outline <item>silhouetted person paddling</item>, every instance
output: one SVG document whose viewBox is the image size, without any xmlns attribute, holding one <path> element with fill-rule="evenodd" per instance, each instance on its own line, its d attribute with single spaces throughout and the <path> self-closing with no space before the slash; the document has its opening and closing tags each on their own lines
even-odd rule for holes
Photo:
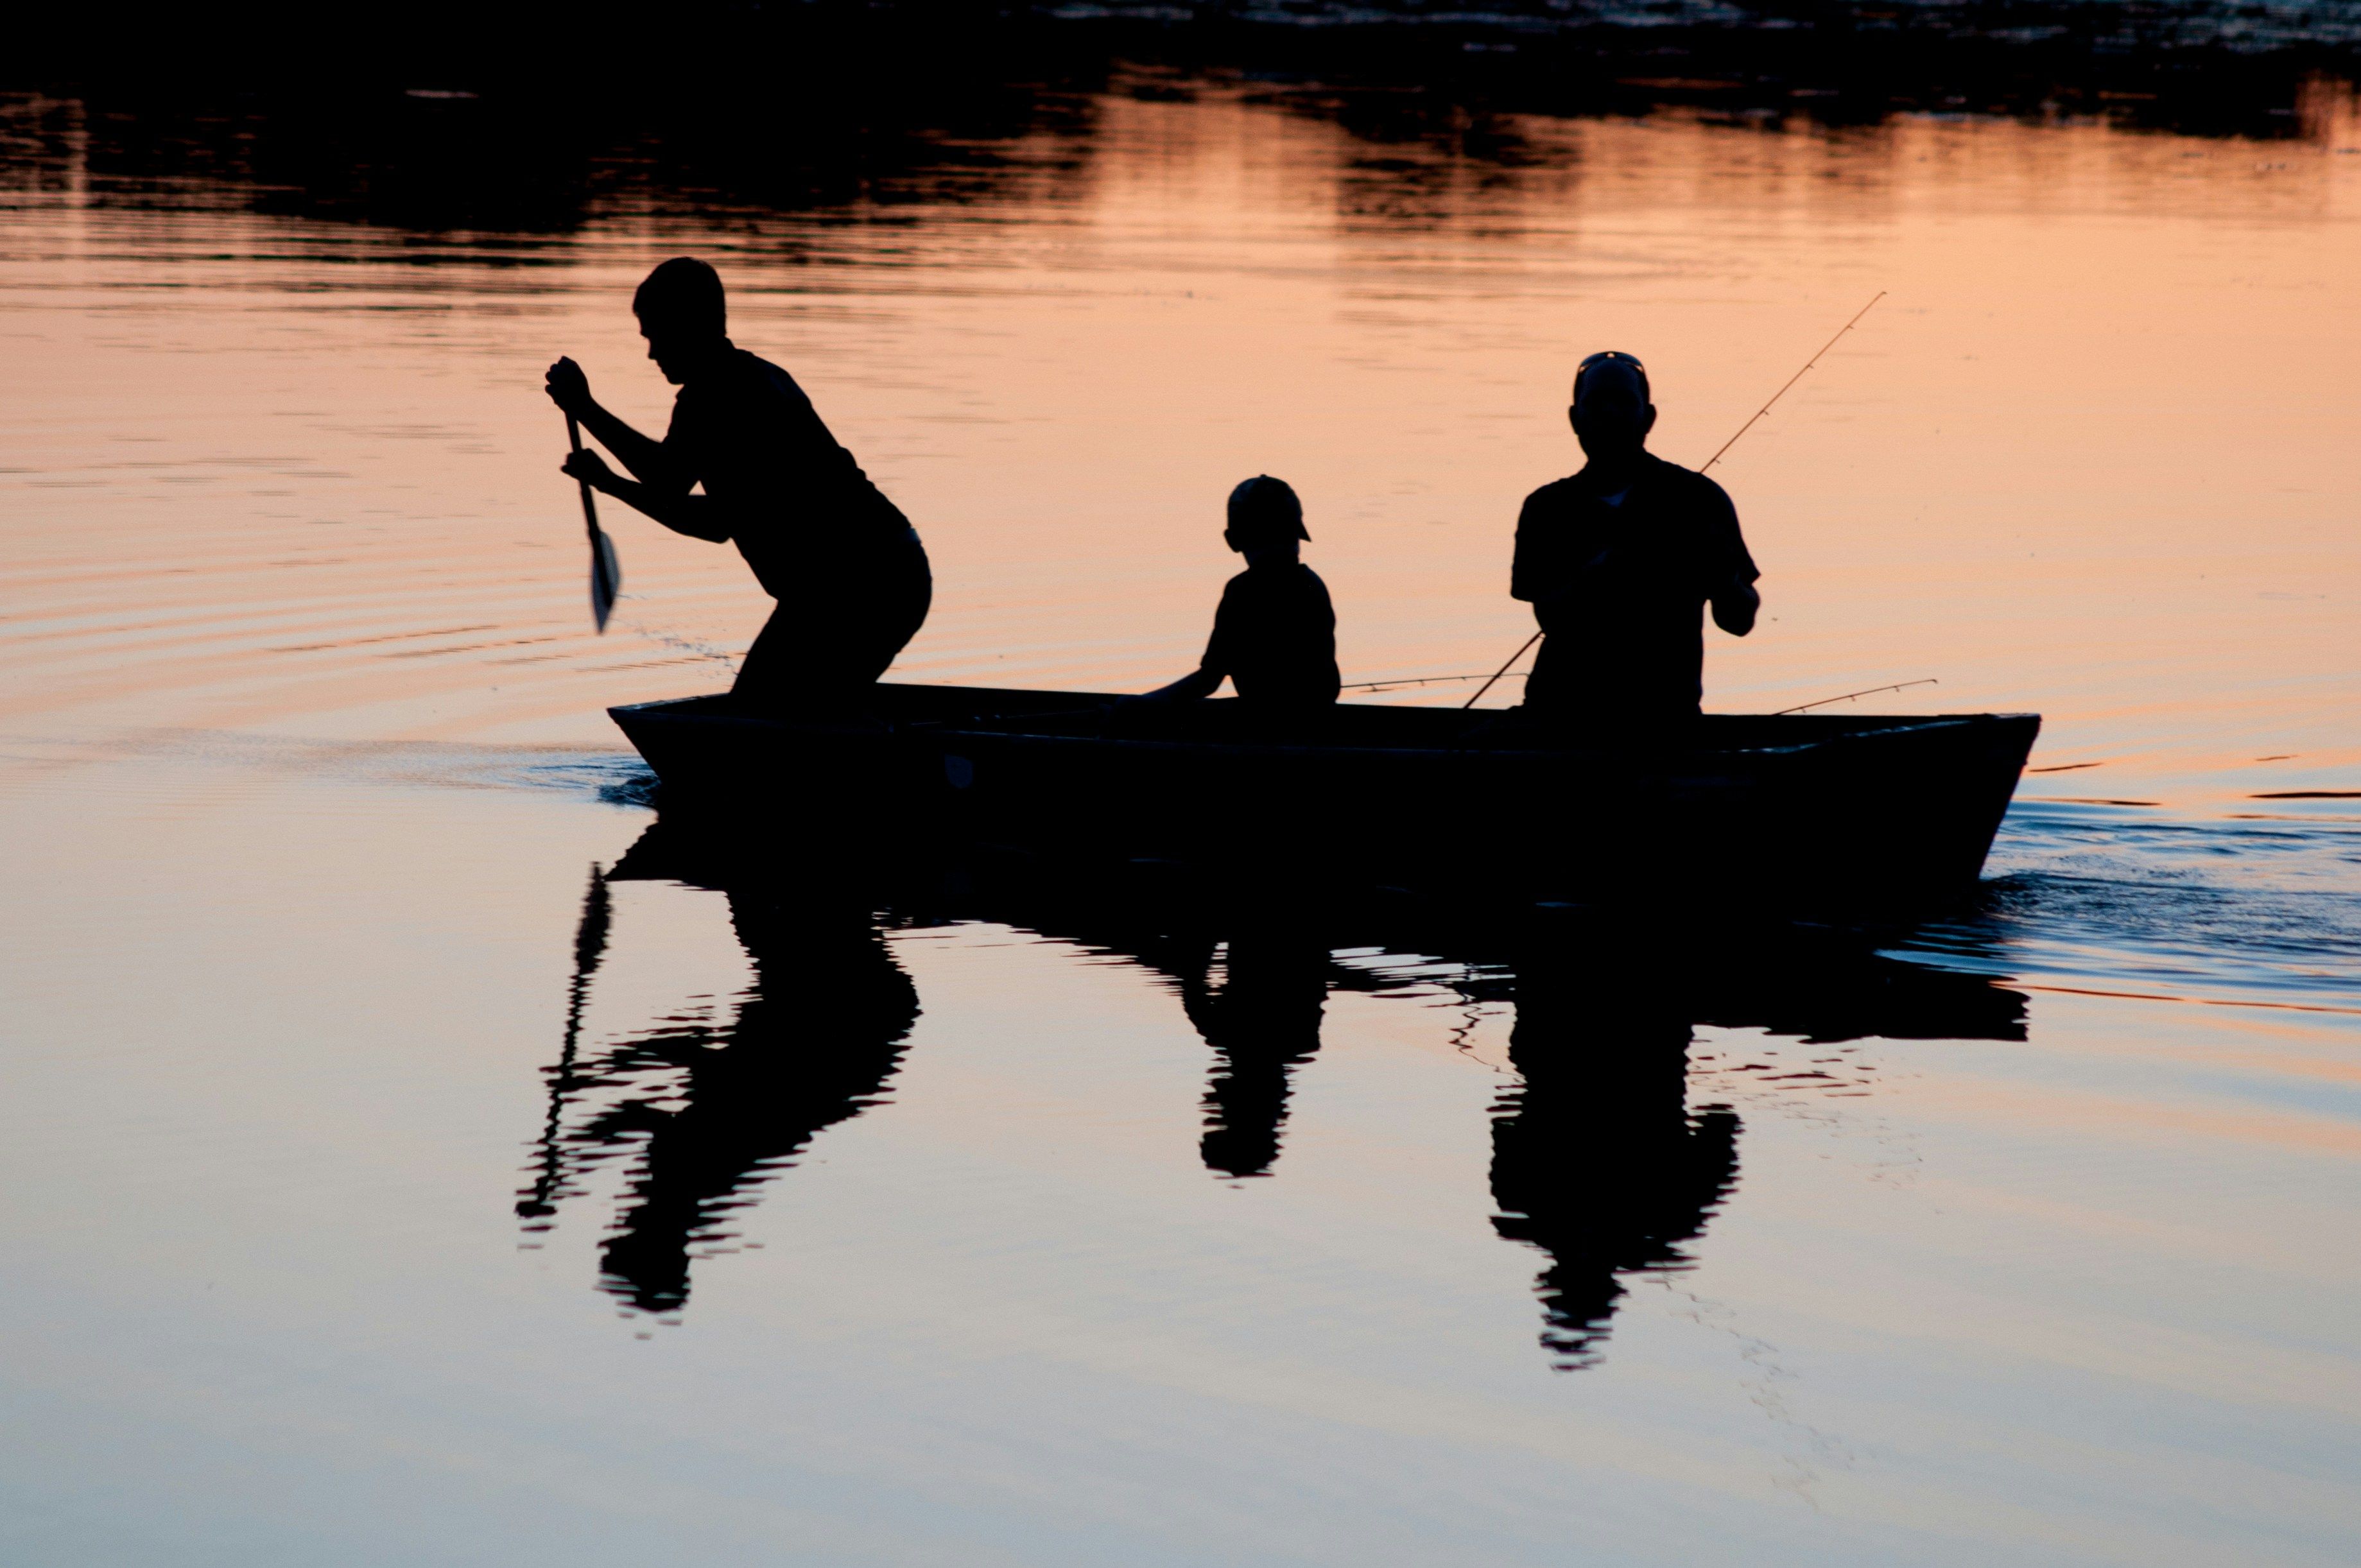
<svg viewBox="0 0 2361 1568">
<path fill-rule="evenodd" d="M 1719 483 L 1648 454 L 1644 444 L 1656 418 L 1644 367 L 1630 355 L 1610 351 L 1587 356 L 1577 370 L 1569 418 L 1588 461 L 1580 473 L 1533 491 L 1525 502 L 1517 526 L 1511 594 L 1532 606 L 1544 636 L 1526 688 L 1525 708 L 1532 715 L 1651 729 L 1676 724 L 1698 714 L 1702 693 L 1701 609 L 1709 602 L 1715 623 L 1735 637 L 1752 630 L 1761 601 L 1752 585 L 1760 575 L 1742 538 L 1733 507 Z"/>
<path fill-rule="evenodd" d="M 1235 487 L 1227 501 L 1224 542 L 1246 560 L 1247 567 L 1225 584 L 1208 645 L 1197 670 L 1130 703 L 1195 700 L 1209 696 L 1228 678 L 1245 707 L 1262 720 L 1284 722 L 1316 719 L 1334 705 L 1341 688 L 1334 652 L 1334 612 L 1324 583 L 1300 557 L 1300 543 L 1309 542 L 1300 499 L 1285 481 L 1259 475 Z"/>
<path fill-rule="evenodd" d="M 784 369 L 734 345 L 727 334 L 723 285 L 711 266 L 678 257 L 659 265 L 639 287 L 632 302 L 651 358 L 679 390 L 667 433 L 660 443 L 642 434 L 593 400 L 584 373 L 571 358 L 560 358 L 547 372 L 548 395 L 636 476 L 625 479 L 593 452 L 570 455 L 562 469 L 682 534 L 736 546 L 777 607 L 748 652 L 731 689 L 749 705 L 776 708 L 794 699 L 830 704 L 856 699 L 874 684 L 923 623 L 932 597 L 928 561 L 915 529 L 830 433 L 800 388 Z"/>
</svg>

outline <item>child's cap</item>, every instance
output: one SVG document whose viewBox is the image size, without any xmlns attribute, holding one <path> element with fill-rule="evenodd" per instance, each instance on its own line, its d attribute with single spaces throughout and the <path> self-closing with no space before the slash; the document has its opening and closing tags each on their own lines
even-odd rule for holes
<svg viewBox="0 0 2361 1568">
<path fill-rule="evenodd" d="M 1294 490 L 1282 480 L 1264 474 L 1241 482 L 1230 494 L 1227 504 L 1227 528 L 1241 536 L 1258 538 L 1275 536 L 1309 542 L 1311 537 L 1303 526 L 1301 504 Z"/>
</svg>

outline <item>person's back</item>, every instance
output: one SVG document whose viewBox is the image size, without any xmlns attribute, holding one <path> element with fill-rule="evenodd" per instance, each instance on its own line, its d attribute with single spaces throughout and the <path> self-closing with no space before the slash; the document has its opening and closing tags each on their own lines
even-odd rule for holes
<svg viewBox="0 0 2361 1568">
<path fill-rule="evenodd" d="M 768 593 L 784 600 L 817 572 L 862 564 L 915 537 L 909 523 L 827 428 L 803 389 L 784 368 L 733 345 L 725 355 L 681 387 L 664 444 L 730 514 L 730 535 Z"/>
<path fill-rule="evenodd" d="M 1225 585 L 1207 647 L 1197 671 L 1147 696 L 1146 700 L 1163 701 L 1208 697 L 1227 677 L 1246 710 L 1265 719 L 1287 722 L 1312 720 L 1333 706 L 1342 687 L 1334 653 L 1334 617 L 1332 601 L 1320 576 L 1300 560 L 1300 543 L 1309 541 L 1297 496 L 1282 480 L 1261 475 L 1236 486 L 1229 499 L 1224 539 L 1249 565 Z"/>
<path fill-rule="evenodd" d="M 1261 710 L 1315 710 L 1335 702 L 1342 684 L 1334 655 L 1334 613 L 1323 581 L 1300 559 L 1283 557 L 1263 561 L 1233 576 L 1224 587 L 1203 664 L 1225 670 L 1241 701 Z"/>
<path fill-rule="evenodd" d="M 709 265 L 677 257 L 654 269 L 632 301 L 651 358 L 679 390 L 666 436 L 653 441 L 597 403 L 577 364 L 563 358 L 549 368 L 548 394 L 631 470 L 631 479 L 615 474 L 595 452 L 577 451 L 564 470 L 684 535 L 735 545 L 777 606 L 743 659 L 731 695 L 757 709 L 858 702 L 920 628 L 931 601 L 931 573 L 917 532 L 829 432 L 803 391 L 785 370 L 730 342 L 722 284 Z"/>
<path fill-rule="evenodd" d="M 1527 710 L 1555 718 L 1591 718 L 1616 724 L 1660 725 L 1697 715 L 1702 696 L 1702 611 L 1710 602 L 1717 625 L 1740 637 L 1752 630 L 1760 600 L 1751 586 L 1758 576 L 1727 494 L 1713 480 L 1648 454 L 1642 444 L 1654 418 L 1643 369 L 1627 355 L 1601 355 L 1587 359 L 1576 379 L 1573 422 L 1590 461 L 1580 473 L 1543 487 L 1528 497 L 1518 522 L 1511 596 L 1532 604 L 1544 639 L 1525 691 Z"/>
</svg>

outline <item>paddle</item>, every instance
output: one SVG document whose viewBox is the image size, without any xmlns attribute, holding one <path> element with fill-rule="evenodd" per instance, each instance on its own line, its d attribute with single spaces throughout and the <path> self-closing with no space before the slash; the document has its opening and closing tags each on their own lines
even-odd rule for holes
<svg viewBox="0 0 2361 1568">
<path fill-rule="evenodd" d="M 566 1175 L 561 1135 L 567 1098 L 577 1086 L 575 1069 L 589 982 L 600 965 L 611 925 L 612 906 L 606 873 L 594 862 L 577 938 L 575 972 L 569 992 L 567 1014 L 559 1060 L 555 1069 L 545 1069 L 549 1081 L 549 1105 L 540 1147 L 541 1162 L 533 1188 L 519 1196 L 515 1213 L 529 1222 L 551 1220 Z M 529 1229 L 547 1229 L 544 1224 L 528 1224 Z"/>
<path fill-rule="evenodd" d="M 597 630 L 602 634 L 620 591 L 620 566 L 610 540 L 602 531 L 598 521 L 593 492 L 588 481 L 578 481 L 583 510 L 591 552 L 590 595 Z M 568 413 L 566 422 L 572 450 L 578 455 L 582 450 L 577 420 Z"/>
</svg>

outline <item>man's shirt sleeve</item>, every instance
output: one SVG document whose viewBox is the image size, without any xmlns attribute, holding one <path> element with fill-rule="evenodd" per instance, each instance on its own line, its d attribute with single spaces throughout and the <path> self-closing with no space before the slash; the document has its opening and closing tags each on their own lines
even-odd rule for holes
<svg viewBox="0 0 2361 1568">
<path fill-rule="evenodd" d="M 1536 602 L 1549 591 L 1551 585 L 1546 581 L 1549 549 L 1544 538 L 1549 529 L 1544 518 L 1546 488 L 1529 495 L 1521 508 L 1514 539 L 1510 590 L 1512 598 L 1530 603 Z"/>
<path fill-rule="evenodd" d="M 703 420 L 686 389 L 675 397 L 666 432 L 662 444 L 667 462 L 683 492 L 694 488 L 698 477 L 698 434 Z"/>
<path fill-rule="evenodd" d="M 1237 579 L 1234 578 L 1225 587 L 1216 610 L 1213 630 L 1200 663 L 1201 670 L 1218 678 L 1228 675 L 1235 667 L 1237 633 L 1234 601 L 1237 591 Z"/>
<path fill-rule="evenodd" d="M 1699 508 L 1701 586 L 1708 597 L 1756 581 L 1761 574 L 1745 543 L 1732 502 L 1719 485 L 1704 478 Z"/>
</svg>

